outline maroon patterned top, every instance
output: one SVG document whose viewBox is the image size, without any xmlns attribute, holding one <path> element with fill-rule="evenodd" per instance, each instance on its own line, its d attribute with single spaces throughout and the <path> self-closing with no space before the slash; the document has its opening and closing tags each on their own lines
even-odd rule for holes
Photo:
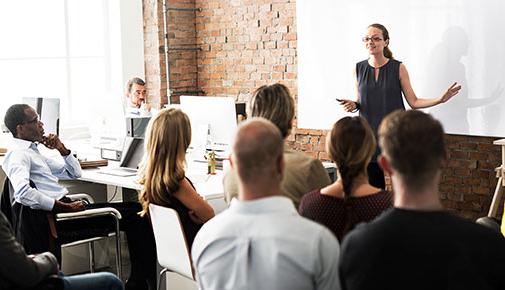
<svg viewBox="0 0 505 290">
<path fill-rule="evenodd" d="M 302 199 L 299 208 L 299 213 L 303 216 L 319 223 L 327 227 L 333 232 L 341 243 L 344 236 L 359 223 L 371 221 L 385 210 L 392 207 L 393 203 L 393 198 L 391 193 L 383 190 L 371 195 L 356 197 L 351 197 L 347 202 L 342 198 L 321 194 L 320 189 L 305 194 Z"/>
</svg>

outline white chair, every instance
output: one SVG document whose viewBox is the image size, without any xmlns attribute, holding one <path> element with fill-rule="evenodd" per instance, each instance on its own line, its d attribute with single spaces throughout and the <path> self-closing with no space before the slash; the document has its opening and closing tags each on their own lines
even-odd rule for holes
<svg viewBox="0 0 505 290">
<path fill-rule="evenodd" d="M 168 271 L 176 273 L 195 281 L 195 278 L 188 247 L 184 233 L 177 212 L 173 209 L 166 207 L 150 204 L 149 207 L 149 211 L 154 233 L 156 244 L 158 262 L 163 268 L 159 277 L 158 289 L 161 289 L 162 277 Z"/>
</svg>

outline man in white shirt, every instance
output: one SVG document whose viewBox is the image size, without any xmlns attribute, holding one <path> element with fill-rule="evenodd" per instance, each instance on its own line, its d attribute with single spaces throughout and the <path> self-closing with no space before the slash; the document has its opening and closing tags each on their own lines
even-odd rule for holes
<svg viewBox="0 0 505 290">
<path fill-rule="evenodd" d="M 149 105 L 146 104 L 146 99 L 147 93 L 145 81 L 140 78 L 134 77 L 127 82 L 126 89 L 126 98 L 125 115 L 128 117 L 147 117 L 151 116 L 150 109 Z"/>
<path fill-rule="evenodd" d="M 80 201 L 72 202 L 65 196 L 69 191 L 58 183 L 59 178 L 72 179 L 81 177 L 81 168 L 78 161 L 64 145 L 56 135 L 44 136 L 44 130 L 43 125 L 34 109 L 25 104 L 15 104 L 8 109 L 5 115 L 4 122 L 13 135 L 16 146 L 6 154 L 2 167 L 10 181 L 12 186 L 9 191 L 13 193 L 11 203 L 13 208 L 27 207 L 27 210 L 17 211 L 30 214 L 25 214 L 14 223 L 16 237 L 23 246 L 28 254 L 34 254 L 46 251 L 52 251 L 59 260 L 61 256 L 59 245 L 55 245 L 57 236 L 60 240 L 65 233 L 73 239 L 72 233 L 84 229 L 102 228 L 104 223 L 99 219 L 87 219 L 59 222 L 55 227 L 52 212 L 68 212 L 81 211 L 87 208 L 113 207 L 120 211 L 122 218 L 120 222 L 121 229 L 126 232 L 131 264 L 131 272 L 125 289 L 145 289 L 156 284 L 156 259 L 154 239 L 149 219 L 140 217 L 137 213 L 141 210 L 140 204 L 131 202 L 115 203 L 102 203 L 87 205 Z M 56 149 L 61 154 L 63 161 L 48 158 L 41 154 L 37 148 L 41 144 L 50 149 Z M 22 224 L 24 230 L 19 230 Z"/>
<path fill-rule="evenodd" d="M 78 161 L 64 145 L 56 135 L 52 134 L 45 136 L 43 125 L 34 109 L 24 104 L 10 106 L 6 114 L 5 123 L 13 135 L 15 147 L 6 154 L 3 164 L 3 169 L 10 180 L 14 193 L 14 201 L 34 209 L 39 209 L 47 211 L 64 212 L 80 211 L 85 209 L 84 204 L 80 201 L 68 203 L 61 202 L 60 199 L 68 193 L 67 189 L 58 184 L 58 179 L 73 179 L 81 176 L 81 168 Z M 63 162 L 48 158 L 40 154 L 38 147 L 40 143 L 51 149 L 56 149 L 61 154 Z M 30 186 L 31 180 L 36 187 Z"/>
<path fill-rule="evenodd" d="M 233 149 L 232 164 L 237 170 L 239 181 L 239 193 L 238 200 L 234 199 L 228 209 L 205 224 L 197 235 L 192 248 L 192 256 L 200 289 L 274 289 L 278 290 L 315 289 L 340 289 L 338 269 L 339 244 L 331 232 L 322 226 L 299 216 L 291 200 L 281 195 L 280 185 L 284 171 L 283 150 L 283 141 L 279 129 L 266 119 L 254 118 L 241 124 L 237 132 Z"/>
</svg>

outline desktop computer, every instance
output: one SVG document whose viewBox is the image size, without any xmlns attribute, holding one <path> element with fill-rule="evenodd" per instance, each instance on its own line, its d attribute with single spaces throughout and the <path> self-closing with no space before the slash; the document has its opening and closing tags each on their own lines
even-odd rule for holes
<svg viewBox="0 0 505 290">
<path fill-rule="evenodd" d="M 41 121 L 44 123 L 44 127 L 46 134 L 52 133 L 53 134 L 59 135 L 60 109 L 60 100 L 56 98 L 43 98 L 27 97 L 22 98 L 22 102 L 30 106 L 36 111 L 39 116 Z"/>
<path fill-rule="evenodd" d="M 145 136 L 145 133 L 151 117 L 128 117 L 127 116 L 126 121 L 127 136 L 135 138 L 142 138 L 142 140 Z"/>
<path fill-rule="evenodd" d="M 203 161 L 207 150 L 211 150 L 215 151 L 218 157 L 228 156 L 231 150 L 231 146 L 237 125 L 236 112 L 236 108 L 234 98 L 228 97 L 218 97 L 184 96 L 180 96 L 180 109 L 187 114 L 190 120 L 192 129 L 192 137 L 189 150 L 193 160 L 198 160 Z"/>
</svg>

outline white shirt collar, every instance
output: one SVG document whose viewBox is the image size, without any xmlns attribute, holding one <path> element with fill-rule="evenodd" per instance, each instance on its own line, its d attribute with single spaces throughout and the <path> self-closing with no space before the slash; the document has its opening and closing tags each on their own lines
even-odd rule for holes
<svg viewBox="0 0 505 290">
<path fill-rule="evenodd" d="M 26 140 L 18 138 L 13 138 L 14 144 L 13 142 L 13 147 L 14 145 L 15 149 L 28 149 L 32 147 L 34 145 L 32 145 L 33 143 L 36 147 L 36 143 Z"/>
<path fill-rule="evenodd" d="M 241 201 L 234 198 L 231 202 L 230 206 L 228 210 L 232 212 L 246 214 L 256 214 L 277 212 L 292 213 L 297 213 L 293 203 L 289 198 L 282 196 L 273 196 L 269 197 L 262 198 L 246 201 Z"/>
</svg>

